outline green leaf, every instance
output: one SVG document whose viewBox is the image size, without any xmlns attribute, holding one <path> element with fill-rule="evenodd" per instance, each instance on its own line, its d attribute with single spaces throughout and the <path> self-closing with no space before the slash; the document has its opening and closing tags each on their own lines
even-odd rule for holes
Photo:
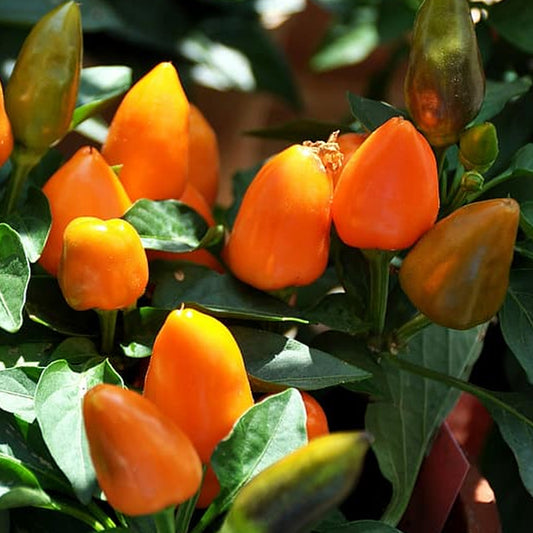
<svg viewBox="0 0 533 533">
<path fill-rule="evenodd" d="M 341 525 L 326 527 L 321 527 L 314 529 L 318 533 L 401 533 L 399 530 L 386 524 L 385 523 L 371 520 L 361 520 L 359 521 L 347 522 Z"/>
<path fill-rule="evenodd" d="M 533 341 L 533 269 L 518 269 L 511 271 L 510 284 L 504 304 L 499 313 L 500 323 L 503 336 L 507 344 L 525 371 L 530 383 L 533 383 L 533 361 L 531 349 Z"/>
<path fill-rule="evenodd" d="M 89 360 L 99 356 L 99 353 L 93 341 L 85 337 L 68 337 L 61 342 L 54 350 L 50 356 L 50 362 L 55 360 L 62 359 L 66 361 L 70 364 L 84 364 Z"/>
<path fill-rule="evenodd" d="M 49 365 L 43 372 L 37 386 L 35 397 L 35 413 L 45 441 L 53 458 L 69 480 L 80 501 L 85 504 L 89 502 L 97 485 L 95 474 L 89 454 L 82 416 L 82 399 L 87 390 L 100 383 L 105 382 L 122 385 L 122 380 L 106 360 L 93 366 L 79 371 L 73 370 L 65 360 L 57 360 Z"/>
<path fill-rule="evenodd" d="M 28 194 L 25 204 L 21 207 L 20 211 L 10 214 L 7 221 L 10 226 L 18 233 L 29 261 L 33 263 L 37 261 L 40 256 L 48 235 L 51 222 L 51 216 L 49 206 L 46 197 L 41 190 L 35 187 L 29 187 Z"/>
<path fill-rule="evenodd" d="M 245 134 L 261 138 L 284 140 L 293 143 L 301 143 L 307 140 L 316 141 L 321 140 L 326 141 L 332 132 L 337 131 L 344 133 L 352 132 L 354 130 L 344 124 L 330 122 L 326 122 L 302 118 L 304 119 L 293 120 L 280 125 L 274 126 L 266 129 L 248 130 Z"/>
<path fill-rule="evenodd" d="M 126 212 L 123 218 L 132 224 L 139 234 L 145 248 L 173 252 L 184 252 L 191 251 L 199 247 L 202 239 L 208 230 L 208 226 L 204 219 L 193 209 L 183 203 L 176 200 L 167 200 L 157 201 L 142 199 L 135 202 L 133 206 Z"/>
<path fill-rule="evenodd" d="M 482 401 L 496 422 L 504 439 L 512 451 L 517 462 L 520 476 L 527 491 L 533 496 L 533 402 L 530 394 L 491 392 L 493 393 L 478 396 Z"/>
<path fill-rule="evenodd" d="M 396 525 L 406 509 L 423 459 L 431 443 L 431 439 L 458 397 L 459 392 L 445 385 L 399 369 L 385 358 L 381 361 L 382 374 L 374 377 L 380 382 L 379 389 L 388 391 L 388 396 L 369 404 L 366 415 L 366 429 L 375 439 L 372 447 L 377 457 L 381 472 L 392 484 L 393 494 L 382 520 L 391 525 Z M 430 326 L 412 338 L 406 350 L 398 356 L 427 368 L 440 371 L 452 376 L 463 378 L 467 377 L 482 348 L 482 334 L 485 328 L 479 327 L 464 331 L 454 331 L 435 326 Z"/>
<path fill-rule="evenodd" d="M 34 406 L 34 396 L 37 382 L 32 379 L 31 375 L 32 369 L 35 375 L 35 369 L 19 367 L 14 367 L 0 371 L 0 408 L 8 412 L 15 414 L 27 422 L 31 423 L 35 419 Z"/>
<path fill-rule="evenodd" d="M 233 335 L 242 351 L 248 373 L 261 381 L 286 386 L 296 387 L 300 389 L 311 390 L 367 379 L 371 377 L 370 373 L 318 349 L 311 348 L 300 342 L 275 333 L 249 328 L 235 326 L 230 328 Z"/>
<path fill-rule="evenodd" d="M 367 58 L 380 42 L 377 26 L 378 10 L 375 6 L 357 5 L 352 8 L 350 16 L 331 25 L 324 40 L 317 51 L 310 60 L 310 67 L 316 71 L 320 72 L 358 63 Z"/>
<path fill-rule="evenodd" d="M 16 332 L 23 325 L 23 312 L 28 284 L 30 279 L 30 267 L 21 238 L 15 230 L 5 223 L 0 223 L 0 328 L 10 332 Z"/>
<path fill-rule="evenodd" d="M 202 266 L 185 263 L 175 263 L 159 262 L 154 268 L 152 272 L 154 287 L 152 298 L 152 305 L 157 308 L 174 309 L 184 304 L 204 309 L 210 313 L 222 317 L 232 317 L 257 320 L 308 322 L 299 316 L 298 312 L 283 302 L 265 293 L 252 288 L 240 282 L 228 274 L 220 274 Z"/>
<path fill-rule="evenodd" d="M 36 506 L 49 504 L 51 500 L 49 496 L 43 490 L 34 474 L 27 468 L 14 458 L 0 455 L 0 510 L 17 507 Z"/>
<path fill-rule="evenodd" d="M 246 411 L 236 423 L 229 436 L 220 442 L 213 453 L 211 463 L 221 486 L 220 492 L 208 511 L 209 515 L 216 515 L 226 510 L 230 505 L 240 488 L 261 471 L 291 452 L 307 443 L 305 408 L 300 394 L 297 390 L 289 389 L 279 394 L 269 396 Z"/>
<path fill-rule="evenodd" d="M 367 131 L 373 131 L 389 119 L 396 116 L 404 116 L 403 112 L 387 103 L 362 97 L 352 93 L 348 93 L 348 98 L 352 114 L 362 125 Z"/>
<path fill-rule="evenodd" d="M 124 66 L 96 66 L 82 69 L 78 97 L 78 106 L 74 112 L 70 128 L 74 129 L 80 124 L 89 118 L 99 113 L 119 96 L 127 91 L 131 85 L 132 81 L 132 73 L 131 68 Z"/>
<path fill-rule="evenodd" d="M 151 355 L 153 343 L 157 334 L 161 328 L 168 315 L 169 311 L 165 309 L 159 309 L 147 307 L 142 307 L 131 311 L 125 314 L 124 318 L 125 328 L 125 337 L 122 346 L 123 351 L 126 356 L 134 358 L 138 358 L 147 357 Z"/>
<path fill-rule="evenodd" d="M 34 274 L 31 278 L 27 293 L 26 312 L 33 321 L 48 328 L 53 331 L 70 336 L 95 336 L 98 331 L 98 320 L 96 314 L 92 311 L 75 311 L 68 305 L 63 297 L 56 278 L 46 275 Z"/>
<path fill-rule="evenodd" d="M 533 36 L 531 30 L 533 26 L 533 14 L 529 0 L 506 0 L 503 2 L 490 5 L 488 23 L 501 35 L 512 44 L 527 53 L 533 53 Z"/>
<path fill-rule="evenodd" d="M 520 226 L 522 230 L 529 239 L 533 239 L 533 201 L 528 201 L 520 204 Z"/>
<path fill-rule="evenodd" d="M 474 122 L 477 124 L 490 120 L 503 110 L 503 109 L 508 102 L 523 95 L 528 92 L 532 85 L 532 80 L 528 77 L 522 77 L 511 81 L 501 82 L 487 80 L 486 85 L 486 94 L 481 109 Z"/>
</svg>

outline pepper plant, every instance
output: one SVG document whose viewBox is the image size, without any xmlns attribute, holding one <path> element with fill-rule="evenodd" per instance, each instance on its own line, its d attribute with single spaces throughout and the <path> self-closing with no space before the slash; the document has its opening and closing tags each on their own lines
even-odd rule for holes
<svg viewBox="0 0 533 533">
<path fill-rule="evenodd" d="M 434 436 L 463 391 L 484 404 L 518 466 L 520 488 L 529 505 L 533 496 L 532 295 L 533 287 L 533 148 L 529 138 L 509 132 L 508 125 L 531 104 L 531 79 L 487 80 L 466 0 L 425 0 L 417 12 L 405 85 L 406 110 L 349 93 L 350 123 L 315 125 L 313 138 L 300 138 L 264 162 L 235 176 L 233 206 L 212 208 L 218 169 L 216 138 L 198 109 L 188 101 L 174 65 L 164 60 L 135 82 L 128 67 L 83 67 L 80 10 L 71 0 L 48 12 L 29 33 L 5 87 L 5 103 L 0 110 L 1 202 L 0 250 L 0 525 L 5 531 L 214 532 L 398 532 L 425 456 L 430 452 Z M 62 158 L 54 145 L 121 97 L 102 147 L 92 139 L 70 158 Z M 472 369 L 492 357 L 514 369 L 499 389 L 488 388 L 473 377 Z M 315 436 L 307 419 L 311 395 L 332 421 Z M 484 339 L 495 329 L 503 335 L 505 354 L 491 355 Z M 358 504 L 358 482 L 373 496 L 374 511 Z M 294 129 L 280 127 L 275 134 L 294 135 Z M 355 144 L 344 143 L 355 132 Z"/>
</svg>

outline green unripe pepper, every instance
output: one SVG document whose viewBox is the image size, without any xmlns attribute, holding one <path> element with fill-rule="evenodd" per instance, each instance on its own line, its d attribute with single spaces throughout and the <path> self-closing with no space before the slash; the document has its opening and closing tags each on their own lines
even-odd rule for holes
<svg viewBox="0 0 533 533">
<path fill-rule="evenodd" d="M 420 7 L 415 20 L 408 68 L 404 85 L 404 94 L 407 107 L 415 123 L 434 147 L 445 147 L 457 142 L 460 133 L 464 128 L 478 113 L 484 97 L 485 85 L 485 78 L 474 27 L 467 0 L 425 0 Z"/>
<path fill-rule="evenodd" d="M 13 211 L 21 195 L 26 178 L 33 167 L 37 165 L 49 148 L 61 140 L 69 130 L 76 103 L 80 79 L 82 62 L 82 29 L 79 5 L 72 0 L 60 5 L 41 18 L 32 29 L 24 41 L 5 91 L 5 108 L 11 124 L 15 145 L 11 157 L 13 168 L 1 209 L 4 215 Z"/>
<path fill-rule="evenodd" d="M 316 438 L 306 445 L 296 450 L 260 473 L 241 489 L 232 506 L 219 533 L 302 533 L 307 531 L 329 511 L 337 506 L 347 495 L 359 477 L 369 442 L 369 436 L 362 432 L 338 432 Z"/>
<path fill-rule="evenodd" d="M 436 324 L 449 328 L 463 330 L 488 321 L 498 312 L 506 296 L 520 213 L 519 204 L 511 198 L 499 198 L 472 203 L 459 208 L 441 220 L 420 239 L 403 260 L 399 274 L 400 286 L 416 308 Z"/>
<path fill-rule="evenodd" d="M 475 125 L 467 129 L 460 135 L 459 144 L 459 158 L 466 170 L 474 170 L 482 173 L 487 171 L 492 165 L 496 159 L 499 153 L 497 132 L 494 124 L 488 122 Z"/>
<path fill-rule="evenodd" d="M 11 123 L 15 142 L 36 152 L 43 152 L 56 143 L 67 133 L 75 106 L 79 83 L 82 58 L 82 32 L 80 11 L 78 6 L 73 0 L 55 8 L 39 20 L 24 41 L 5 91 L 5 107 Z"/>
</svg>

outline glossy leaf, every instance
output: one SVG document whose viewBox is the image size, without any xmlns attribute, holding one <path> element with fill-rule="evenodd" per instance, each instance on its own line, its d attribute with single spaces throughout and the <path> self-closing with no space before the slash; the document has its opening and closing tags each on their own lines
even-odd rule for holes
<svg viewBox="0 0 533 533">
<path fill-rule="evenodd" d="M 504 2 L 493 5 L 490 10 L 488 20 L 489 24 L 500 34 L 507 40 L 515 46 L 528 53 L 533 53 L 533 36 L 531 30 L 533 23 L 533 17 L 528 0 L 507 0 Z"/>
<path fill-rule="evenodd" d="M 24 420 L 30 423 L 35 419 L 33 400 L 37 383 L 32 379 L 31 375 L 32 369 L 34 374 L 36 369 L 16 367 L 0 371 L 0 408 L 8 412 L 15 414 Z"/>
<path fill-rule="evenodd" d="M 372 100 L 349 92 L 348 97 L 351 110 L 354 117 L 358 119 L 361 123 L 368 131 L 372 131 L 377 128 L 391 118 L 397 116 L 404 116 L 404 113 L 385 102 Z"/>
<path fill-rule="evenodd" d="M 221 513 L 229 507 L 239 489 L 253 477 L 270 465 L 307 442 L 305 426 L 305 411 L 301 395 L 293 388 L 279 394 L 268 397 L 251 408 L 238 420 L 229 436 L 219 443 L 212 456 L 212 464 L 221 485 L 220 492 L 207 513 L 212 516 Z"/>
<path fill-rule="evenodd" d="M 125 214 L 123 218 L 133 225 L 139 234 L 145 248 L 175 252 L 185 252 L 193 250 L 198 247 L 208 228 L 207 224 L 203 218 L 190 207 L 176 200 L 153 201 L 145 199 L 140 199 Z"/>
<path fill-rule="evenodd" d="M 80 86 L 78 94 L 78 106 L 74 112 L 70 127 L 73 129 L 89 118 L 97 114 L 107 106 L 116 98 L 127 91 L 131 84 L 132 80 L 132 75 L 131 68 L 124 66 L 100 66 L 86 68 L 81 70 Z"/>
<path fill-rule="evenodd" d="M 93 467 L 90 458 L 83 423 L 81 406 L 84 394 L 91 387 L 102 382 L 122 384 L 122 380 L 106 360 L 81 371 L 73 370 L 65 360 L 57 360 L 49 365 L 44 371 L 38 383 L 35 395 L 35 408 L 37 419 L 45 441 L 54 459 L 71 483 L 80 501 L 86 504 L 90 501 L 97 484 Z"/>
<path fill-rule="evenodd" d="M 10 332 L 15 332 L 22 326 L 23 318 L 22 314 L 25 302 L 27 289 L 30 277 L 30 267 L 27 259 L 22 241 L 18 233 L 5 223 L 0 223 L 0 328 Z"/>
<path fill-rule="evenodd" d="M 177 308 L 183 303 L 206 310 L 218 316 L 273 321 L 293 321 L 306 323 L 295 310 L 283 302 L 265 293 L 251 288 L 227 274 L 220 274 L 201 266 L 184 263 L 160 263 L 152 274 L 155 285 L 152 298 L 152 306 L 171 310 Z"/>
<path fill-rule="evenodd" d="M 0 509 L 7 509 L 15 507 L 20 507 L 46 505 L 50 503 L 50 497 L 42 489 L 37 479 L 31 471 L 14 458 L 4 456 L 0 456 Z"/>
<path fill-rule="evenodd" d="M 9 225 L 18 233 L 29 261 L 33 263 L 37 261 L 40 256 L 48 235 L 51 222 L 51 215 L 47 200 L 43 193 L 35 187 L 31 187 L 28 191 L 28 197 L 21 209 L 11 214 L 8 218 Z"/>
<path fill-rule="evenodd" d="M 533 341 L 533 286 L 532 279 L 533 269 L 519 269 L 511 271 L 510 285 L 505 302 L 499 314 L 502 333 L 507 344 L 526 372 L 529 382 L 533 384 L 533 360 L 531 356 L 531 348 Z"/>
<path fill-rule="evenodd" d="M 309 347 L 305 344 L 278 334 L 245 327 L 232 327 L 231 330 L 243 354 L 248 373 L 264 382 L 308 390 L 318 389 L 350 382 L 364 380 L 371 377 L 370 373 L 335 357 L 323 351 Z"/>
</svg>

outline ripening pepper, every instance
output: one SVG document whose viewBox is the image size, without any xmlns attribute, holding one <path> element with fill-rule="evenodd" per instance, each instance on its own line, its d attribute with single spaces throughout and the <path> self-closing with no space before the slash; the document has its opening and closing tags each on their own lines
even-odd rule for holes
<svg viewBox="0 0 533 533">
<path fill-rule="evenodd" d="M 95 147 L 85 146 L 78 149 L 76 153 L 53 174 L 45 184 L 42 190 L 48 200 L 51 212 L 52 220 L 50 231 L 39 261 L 42 267 L 56 277 L 63 246 L 63 233 L 69 222 L 78 217 L 85 216 L 91 216 L 103 219 L 120 218 L 132 204 L 118 178 Z"/>
<path fill-rule="evenodd" d="M 215 318 L 190 308 L 181 308 L 171 312 L 156 337 L 145 380 L 144 395 L 152 401 L 178 425 L 189 437 L 197 450 L 203 464 L 208 464 L 213 450 L 220 440 L 228 434 L 235 422 L 254 403 L 240 349 L 229 330 Z"/>
<path fill-rule="evenodd" d="M 57 143 L 68 132 L 77 98 L 82 62 L 82 29 L 79 5 L 73 0 L 60 5 L 48 13 L 37 22 L 25 40 L 17 58 L 13 71 L 6 87 L 5 102 L 16 144 L 35 153 L 42 154 L 51 146 Z"/>
<path fill-rule="evenodd" d="M 473 170 L 482 173 L 486 172 L 492 165 L 496 159 L 499 152 L 497 132 L 496 127 L 491 122 L 485 122 L 468 128 L 461 133 L 459 140 L 459 159 L 467 171 Z"/>
<path fill-rule="evenodd" d="M 148 280 L 148 264 L 145 252 L 140 238 L 133 226 L 124 220 L 115 218 L 105 221 L 95 217 L 79 217 L 69 223 L 64 232 L 63 249 L 58 272 L 58 281 L 63 294 L 68 304 L 74 309 L 79 311 L 91 309 L 106 311 L 124 309 L 134 305 L 139 297 L 144 293 Z"/>
<path fill-rule="evenodd" d="M 333 190 L 333 176 L 341 164 L 342 158 L 336 143 L 319 142 L 293 145 L 275 155 L 262 166 L 245 193 L 233 227 L 223 252 L 223 256 L 234 275 L 241 280 L 261 290 L 276 290 L 294 286 L 302 286 L 312 283 L 324 272 L 327 264 L 329 252 L 331 217 L 331 201 Z"/>
<path fill-rule="evenodd" d="M 171 261 L 186 261 L 205 266 L 220 273 L 224 271 L 223 267 L 216 257 L 207 249 L 201 248 L 193 251 L 183 253 L 162 251 L 158 250 L 147 250 L 147 256 L 149 261 L 157 259 Z M 188 181 L 183 193 L 179 200 L 195 210 L 204 218 L 210 228 L 216 224 L 210 207 L 203 195 Z"/>
<path fill-rule="evenodd" d="M 200 486 L 202 475 L 202 467 L 197 453 L 189 439 L 179 427 L 148 400 L 136 392 L 108 384 L 100 384 L 90 389 L 85 395 L 83 401 L 83 417 L 91 458 L 99 484 L 111 506 L 118 511 L 132 516 L 152 514 L 172 505 L 180 504 L 193 496 Z"/>
<path fill-rule="evenodd" d="M 0 83 L 0 167 L 8 160 L 11 154 L 14 144 L 12 131 L 9 119 L 6 113 L 4 103 L 4 96 L 2 86 Z"/>
<path fill-rule="evenodd" d="M 456 143 L 460 132 L 478 113 L 484 98 L 485 78 L 474 26 L 468 0 L 424 0 L 420 7 L 415 20 L 408 68 L 404 84 L 404 96 L 407 107 L 415 123 L 434 147 L 444 147 Z"/>
<path fill-rule="evenodd" d="M 337 507 L 348 494 L 359 478 L 369 444 L 369 436 L 360 432 L 340 432 L 318 437 L 260 472 L 243 487 L 237 495 L 219 533 L 297 533 L 308 531 L 331 510 Z"/>
<path fill-rule="evenodd" d="M 439 208 L 439 188 L 437 166 L 434 154 L 426 139 L 418 132 L 411 122 L 400 117 L 393 117 L 376 129 L 361 145 L 343 168 L 333 196 L 332 214 L 335 227 L 342 241 L 352 247 L 364 249 L 397 250 L 409 247 L 435 223 Z"/>
<path fill-rule="evenodd" d="M 196 105 L 190 104 L 189 127 L 189 152 L 188 181 L 203 195 L 209 206 L 214 206 L 218 194 L 219 180 L 220 162 L 218 142 L 216 134 L 212 127 L 200 110 Z"/>
<path fill-rule="evenodd" d="M 189 104 L 176 70 L 170 62 L 161 62 L 130 88 L 123 99 L 111 121 L 107 137 L 102 147 L 102 154 L 110 165 L 122 165 L 119 175 L 125 189 L 132 201 L 142 198 L 154 200 L 179 198 L 183 193 L 187 179 L 188 155 Z"/>
<path fill-rule="evenodd" d="M 409 251 L 400 268 L 399 279 L 402 289 L 416 308 L 435 323 L 448 328 L 463 330 L 488 321 L 497 313 L 505 298 L 508 286 L 510 269 L 519 220 L 520 211 L 518 203 L 510 198 L 481 201 L 463 206 L 441 220 L 419 240 L 417 244 Z"/>
</svg>

